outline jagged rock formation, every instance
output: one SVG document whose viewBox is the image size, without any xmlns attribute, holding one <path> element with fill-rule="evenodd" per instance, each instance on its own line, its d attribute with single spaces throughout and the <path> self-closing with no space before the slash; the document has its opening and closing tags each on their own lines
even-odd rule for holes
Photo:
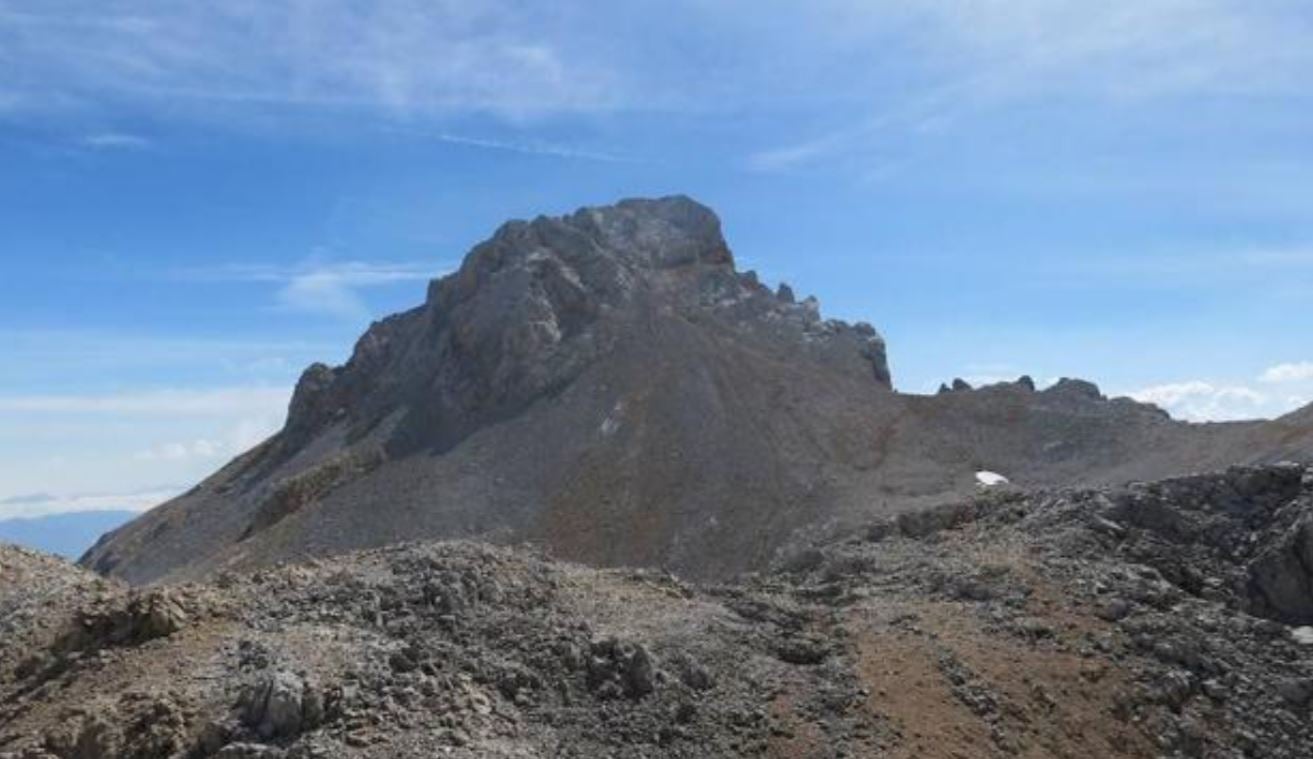
<svg viewBox="0 0 1313 759">
<path fill-rule="evenodd" d="M 774 295 L 751 275 L 737 273 L 712 212 L 682 197 L 581 210 L 571 216 L 510 223 L 472 250 L 459 271 L 432 284 L 425 305 L 371 326 L 344 367 L 312 366 L 299 381 L 285 430 L 185 496 L 108 539 L 87 556 L 88 566 L 136 581 L 153 579 L 198 561 L 209 570 L 224 564 L 374 545 L 425 535 L 544 540 L 565 555 L 603 562 L 739 568 L 768 556 L 768 534 L 783 534 L 820 516 L 832 501 L 827 470 L 867 466 L 892 407 L 883 341 L 870 326 L 821 320 L 813 307 Z"/>
<path fill-rule="evenodd" d="M 1281 560 L 1313 513 L 1313 469 L 1289 465 L 1246 468 L 1115 489 L 999 490 L 788 546 L 771 568 L 738 584 L 695 586 L 654 570 L 599 570 L 551 561 L 537 552 L 466 543 L 407 544 L 249 573 L 222 573 L 212 583 L 137 590 L 30 552 L 0 548 L 0 759 L 411 757 L 828 757 L 1181 756 L 1301 759 L 1313 741 L 1313 629 L 1298 605 L 1310 603 L 1308 566 Z"/>
<path fill-rule="evenodd" d="M 83 558 L 85 566 L 135 582 L 202 576 L 222 568 L 250 566 L 427 536 L 539 542 L 561 557 L 594 563 L 662 566 L 696 577 L 721 577 L 765 564 L 789 538 L 822 524 L 846 523 L 953 499 L 975 488 L 974 472 L 986 468 L 1024 485 L 1112 482 L 1313 453 L 1313 424 L 1185 426 L 1151 406 L 1104 398 L 1093 385 L 1071 379 L 1038 393 L 1029 381 L 920 397 L 893 393 L 884 342 L 871 326 L 822 319 L 814 297 L 799 301 L 787 285 L 772 293 L 751 273 L 738 273 L 713 212 L 686 198 L 675 197 L 584 209 L 565 217 L 508 223 L 470 252 L 458 272 L 431 283 L 424 305 L 372 325 L 344 367 L 311 366 L 299 381 L 284 430 L 186 494 L 105 538 Z"/>
</svg>

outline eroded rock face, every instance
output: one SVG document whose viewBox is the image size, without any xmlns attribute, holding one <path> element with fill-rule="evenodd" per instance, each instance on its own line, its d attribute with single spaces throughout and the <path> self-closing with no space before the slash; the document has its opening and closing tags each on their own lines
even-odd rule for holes
<svg viewBox="0 0 1313 759">
<path fill-rule="evenodd" d="M 1185 477 L 1132 487 L 1102 500 L 1090 519 L 1094 529 L 1120 540 L 1128 549 L 1158 569 L 1170 582 L 1192 593 L 1226 593 L 1251 613 L 1292 624 L 1313 623 L 1313 495 L 1302 466 L 1290 464 L 1248 469 L 1236 469 L 1212 475 Z"/>
<path fill-rule="evenodd" d="M 188 623 L 188 614 L 181 600 L 168 589 L 157 589 L 136 594 L 124 601 L 82 611 L 76 621 L 60 641 L 58 648 L 62 651 L 92 651 L 107 647 L 134 645 L 174 634 Z"/>
<path fill-rule="evenodd" d="M 1301 496 L 1283 509 L 1279 521 L 1284 527 L 1283 533 L 1254 560 L 1249 571 L 1250 588 L 1256 610 L 1291 623 L 1305 625 L 1313 623 L 1313 469 L 1304 471 L 1300 484 Z"/>
<path fill-rule="evenodd" d="M 1290 623 L 1305 625 L 1313 623 L 1313 502 L 1304 505 L 1300 518 L 1286 532 L 1279 542 L 1269 548 L 1254 561 L 1250 568 L 1250 587 L 1256 609 L 1266 614 Z"/>
<path fill-rule="evenodd" d="M 244 695 L 241 704 L 243 722 L 265 739 L 284 738 L 298 735 L 302 730 L 316 728 L 323 716 L 323 699 L 313 682 L 307 682 L 292 672 L 279 670 L 265 673 Z"/>
<path fill-rule="evenodd" d="M 52 756 L 61 759 L 169 759 L 186 754 L 190 746 L 186 711 L 167 695 L 131 692 L 119 696 L 116 701 L 98 704 L 92 708 L 77 708 L 70 710 L 65 720 L 45 732 L 39 749 L 25 753 L 23 759 L 44 759 Z"/>
</svg>

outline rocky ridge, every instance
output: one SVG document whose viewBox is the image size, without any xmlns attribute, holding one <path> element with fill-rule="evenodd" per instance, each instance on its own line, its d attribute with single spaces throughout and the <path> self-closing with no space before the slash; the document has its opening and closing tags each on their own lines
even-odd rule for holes
<svg viewBox="0 0 1313 759">
<path fill-rule="evenodd" d="M 553 561 L 534 550 L 458 542 L 402 545 L 246 573 L 221 573 L 208 583 L 133 589 L 29 552 L 0 548 L 0 605 L 6 612 L 0 652 L 0 757 L 116 757 L 697 756 L 837 757 L 1064 756 L 1303 757 L 1313 738 L 1313 595 L 1306 555 L 1313 516 L 1313 468 L 1275 464 L 1114 488 L 1045 490 L 987 489 L 974 497 L 789 544 L 769 569 L 734 584 L 691 584 L 656 570 L 595 570 Z"/>
</svg>

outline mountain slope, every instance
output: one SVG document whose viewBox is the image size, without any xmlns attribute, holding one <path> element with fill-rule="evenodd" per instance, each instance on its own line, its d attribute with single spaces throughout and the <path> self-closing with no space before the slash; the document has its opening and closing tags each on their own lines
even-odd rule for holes
<svg viewBox="0 0 1313 759">
<path fill-rule="evenodd" d="M 102 540 L 83 559 L 84 565 L 133 582 L 198 577 L 222 568 L 245 567 L 422 537 L 474 537 L 501 542 L 534 541 L 565 558 L 593 563 L 664 566 L 692 576 L 721 577 L 765 564 L 782 545 L 807 532 L 951 499 L 974 489 L 976 469 L 997 470 L 1026 485 L 1147 478 L 1313 450 L 1306 438 L 1291 437 L 1285 448 L 1266 440 L 1264 425 L 1192 426 L 1174 422 L 1155 407 L 1104 398 L 1088 383 L 1069 381 L 1039 393 L 1025 383 L 920 398 L 892 392 L 884 342 L 870 325 L 823 320 L 813 298 L 797 303 L 788 287 L 772 293 L 751 273 L 738 273 L 714 213 L 684 197 L 672 197 L 584 209 L 564 217 L 509 223 L 471 251 L 458 271 L 431 284 L 424 305 L 373 324 L 343 367 L 313 366 L 300 378 L 284 430 L 184 495 Z"/>
</svg>

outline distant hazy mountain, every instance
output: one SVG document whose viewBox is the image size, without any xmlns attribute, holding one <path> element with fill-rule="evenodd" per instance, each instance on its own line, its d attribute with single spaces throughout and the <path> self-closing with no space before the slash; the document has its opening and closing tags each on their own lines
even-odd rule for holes
<svg viewBox="0 0 1313 759">
<path fill-rule="evenodd" d="M 0 520 L 0 542 L 8 542 L 63 556 L 76 560 L 103 534 L 120 526 L 136 516 L 136 512 L 122 510 L 61 513 L 41 517 Z"/>
</svg>

